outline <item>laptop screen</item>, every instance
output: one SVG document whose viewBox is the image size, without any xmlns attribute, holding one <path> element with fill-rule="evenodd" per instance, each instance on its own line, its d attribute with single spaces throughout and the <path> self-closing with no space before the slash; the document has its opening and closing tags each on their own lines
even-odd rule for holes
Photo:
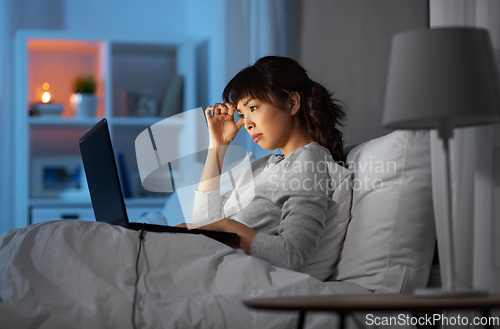
<svg viewBox="0 0 500 329">
<path fill-rule="evenodd" d="M 128 227 L 129 223 L 115 159 L 107 121 L 105 118 L 100 121 L 82 137 L 80 139 L 79 145 L 94 212 L 97 221 Z"/>
</svg>

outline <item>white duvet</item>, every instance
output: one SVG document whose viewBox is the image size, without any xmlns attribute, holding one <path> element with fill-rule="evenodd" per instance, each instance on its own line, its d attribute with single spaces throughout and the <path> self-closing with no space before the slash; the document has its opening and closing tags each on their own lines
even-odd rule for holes
<svg viewBox="0 0 500 329">
<path fill-rule="evenodd" d="M 314 294 L 363 293 L 369 292 L 356 286 L 339 282 L 324 283 L 304 274 L 274 267 L 268 263 L 203 236 L 187 234 L 151 233 L 146 234 L 138 265 L 139 279 L 136 287 L 136 262 L 139 244 L 139 232 L 101 223 L 77 221 L 53 221 L 12 230 L 0 236 L 0 328 L 134 328 L 132 321 L 134 312 L 135 328 L 294 328 L 298 314 L 249 310 L 241 303 L 245 298 L 308 295 Z M 335 315 L 309 313 L 306 319 L 306 328 L 334 327 Z"/>
</svg>

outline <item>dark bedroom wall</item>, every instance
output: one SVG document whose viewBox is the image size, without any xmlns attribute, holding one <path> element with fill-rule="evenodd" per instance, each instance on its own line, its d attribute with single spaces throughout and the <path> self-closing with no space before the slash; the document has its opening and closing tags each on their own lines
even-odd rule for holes
<svg viewBox="0 0 500 329">
<path fill-rule="evenodd" d="M 424 28 L 428 26 L 428 0 L 303 0 L 301 43 L 300 61 L 309 72 L 312 78 L 325 84 L 334 92 L 336 97 L 345 102 L 348 108 L 348 118 L 343 129 L 346 143 L 359 143 L 391 132 L 383 128 L 381 123 L 387 71 L 392 37 L 402 30 Z"/>
</svg>

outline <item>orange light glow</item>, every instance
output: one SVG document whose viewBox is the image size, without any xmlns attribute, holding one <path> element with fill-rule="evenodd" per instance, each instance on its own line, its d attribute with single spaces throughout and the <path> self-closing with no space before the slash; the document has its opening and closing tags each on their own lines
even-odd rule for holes
<svg viewBox="0 0 500 329">
<path fill-rule="evenodd" d="M 45 82 L 44 84 L 43 82 L 42 89 L 44 90 L 48 90 L 50 87 L 49 83 Z"/>
<path fill-rule="evenodd" d="M 41 101 L 44 103 L 48 103 L 50 100 L 51 96 L 49 92 L 44 92 L 42 96 Z"/>
</svg>

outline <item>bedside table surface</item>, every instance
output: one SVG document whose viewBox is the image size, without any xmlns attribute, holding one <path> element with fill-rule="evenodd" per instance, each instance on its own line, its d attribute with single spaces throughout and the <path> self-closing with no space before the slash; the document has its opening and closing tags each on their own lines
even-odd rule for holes
<svg viewBox="0 0 500 329">
<path fill-rule="evenodd" d="M 388 311 L 401 310 L 412 311 L 462 309 L 472 309 L 483 310 L 495 308 L 500 308 L 500 294 L 492 294 L 482 297 L 472 297 L 436 298 L 422 298 L 416 297 L 412 294 L 365 294 L 361 295 L 330 295 L 308 296 L 268 298 L 251 299 L 243 302 L 248 308 L 267 310 L 298 311 L 331 311 L 341 313 L 348 313 L 356 311 Z"/>
</svg>

